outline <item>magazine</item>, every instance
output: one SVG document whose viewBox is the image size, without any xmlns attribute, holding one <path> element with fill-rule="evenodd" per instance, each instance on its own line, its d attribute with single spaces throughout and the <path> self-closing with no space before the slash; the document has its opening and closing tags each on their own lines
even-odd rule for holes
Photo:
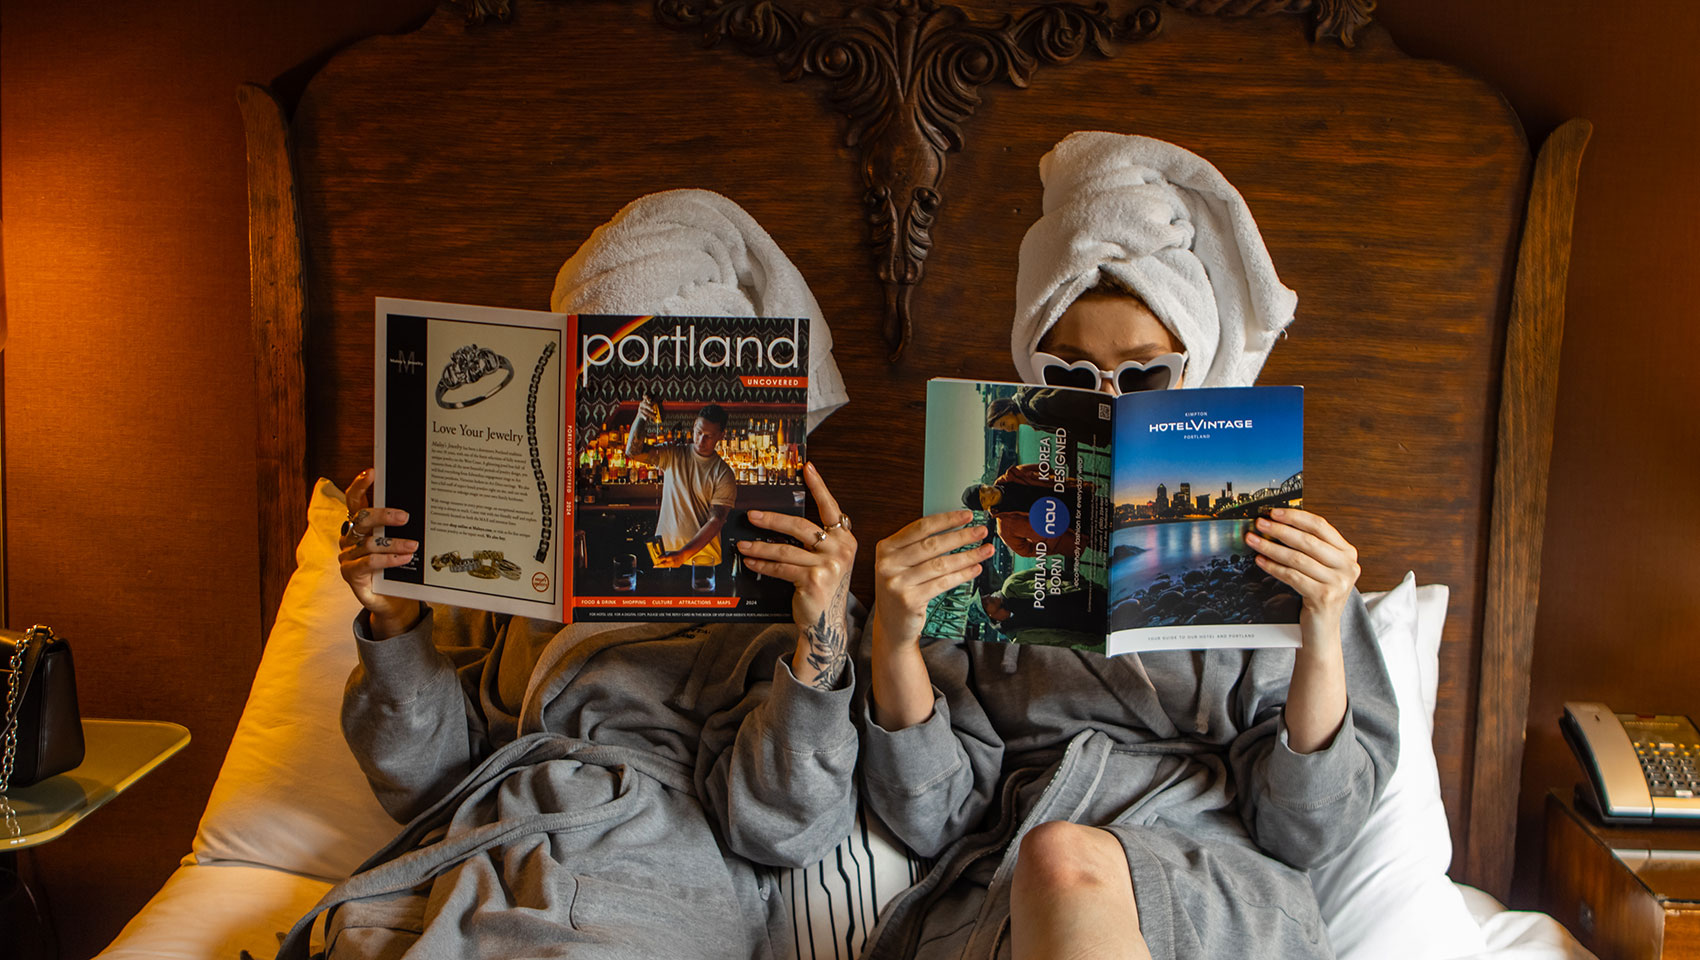
<svg viewBox="0 0 1700 960">
<path fill-rule="evenodd" d="M 381 298 L 376 302 L 375 452 L 378 469 L 373 501 L 409 512 L 408 524 L 384 532 L 421 543 L 411 563 L 385 570 L 374 584 L 379 593 L 552 620 L 698 620 L 789 621 L 792 585 L 745 568 L 732 544 L 743 538 L 795 542 L 747 523 L 749 509 L 803 514 L 808 322 L 802 319 L 577 315 Z"/>
<path fill-rule="evenodd" d="M 947 592 L 930 603 L 924 636 L 1064 646 L 1112 655 L 1162 649 L 1299 645 L 1299 596 L 1258 566 L 1243 536 L 1258 517 L 1277 507 L 1302 507 L 1303 389 L 1285 386 L 1148 391 L 1115 396 L 1081 389 L 936 378 L 928 383 L 924 514 L 969 508 L 988 527 L 995 551 L 975 580 Z"/>
</svg>

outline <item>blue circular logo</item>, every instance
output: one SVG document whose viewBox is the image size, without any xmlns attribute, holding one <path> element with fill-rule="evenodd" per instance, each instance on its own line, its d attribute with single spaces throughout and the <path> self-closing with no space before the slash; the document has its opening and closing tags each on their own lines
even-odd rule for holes
<svg viewBox="0 0 1700 960">
<path fill-rule="evenodd" d="M 1067 530 L 1070 522 L 1070 513 L 1062 501 L 1055 497 L 1045 496 L 1039 498 L 1030 509 L 1029 514 L 1030 523 L 1039 536 L 1047 538 L 1059 536 Z"/>
</svg>

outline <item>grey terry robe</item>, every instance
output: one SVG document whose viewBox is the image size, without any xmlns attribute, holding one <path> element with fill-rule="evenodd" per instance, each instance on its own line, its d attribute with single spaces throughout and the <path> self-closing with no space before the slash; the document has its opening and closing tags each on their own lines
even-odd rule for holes
<svg viewBox="0 0 1700 960">
<path fill-rule="evenodd" d="M 1332 957 L 1305 870 L 1338 854 L 1356 835 L 1397 762 L 1397 710 L 1366 611 L 1355 591 L 1342 620 L 1343 648 L 1349 705 L 1343 726 L 1329 746 L 1304 756 L 1287 747 L 1283 708 L 1293 663 L 1291 649 L 1177 651 L 1108 657 L 1056 647 L 940 640 L 922 648 L 936 695 L 930 719 L 892 733 L 862 711 L 862 764 L 867 802 L 905 843 L 938 862 L 924 880 L 886 907 L 863 960 L 1008 957 L 1009 886 L 1021 835 L 1034 824 L 1058 819 L 1105 827 L 1121 841 L 1131 870 L 1141 930 L 1156 960 Z"/>
<path fill-rule="evenodd" d="M 328 909 L 327 951 L 332 958 L 684 957 L 759 960 L 789 953 L 790 929 L 769 866 L 801 866 L 820 859 L 852 828 L 857 735 L 850 714 L 851 684 L 826 692 L 798 683 L 788 665 L 797 638 L 794 625 L 556 624 L 443 608 L 403 635 L 374 643 L 363 620 L 356 622 L 359 663 L 344 694 L 343 725 L 349 743 L 386 810 L 408 825 L 397 839 L 331 892 L 293 931 L 279 956 L 303 956 L 312 916 Z"/>
</svg>

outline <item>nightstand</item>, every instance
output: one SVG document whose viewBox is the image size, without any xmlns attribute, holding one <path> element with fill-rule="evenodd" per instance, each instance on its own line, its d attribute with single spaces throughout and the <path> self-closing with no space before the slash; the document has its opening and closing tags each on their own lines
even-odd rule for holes
<svg viewBox="0 0 1700 960">
<path fill-rule="evenodd" d="M 0 930 L 5 931 L 5 956 L 23 958 L 57 958 L 59 949 L 53 939 L 50 906 L 18 873 L 18 852 L 56 839 L 161 764 L 190 741 L 189 731 L 179 724 L 153 721 L 86 719 L 82 721 L 85 744 L 85 756 L 79 767 L 27 787 L 18 787 L 0 796 Z"/>
<path fill-rule="evenodd" d="M 1571 798 L 1555 790 L 1549 791 L 1546 803 L 1546 847 L 1540 906 L 1566 926 L 1602 960 L 1686 960 L 1700 957 L 1700 826 L 1606 826 L 1577 809 Z"/>
</svg>

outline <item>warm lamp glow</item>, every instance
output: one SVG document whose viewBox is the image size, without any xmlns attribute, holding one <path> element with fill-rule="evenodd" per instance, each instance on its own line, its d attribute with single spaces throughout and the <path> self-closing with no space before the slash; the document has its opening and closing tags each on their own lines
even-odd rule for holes
<svg viewBox="0 0 1700 960">
<path fill-rule="evenodd" d="M 6 559 L 6 540 L 4 486 L 4 382 L 0 378 L 0 628 L 6 627 L 9 623 Z M 3 351 L 6 339 L 7 327 L 6 321 L 3 243 L 3 220 L 0 220 L 0 351 Z M 0 374 L 4 366 L 0 365 Z"/>
<path fill-rule="evenodd" d="M 4 272 L 3 238 L 4 234 L 3 220 L 0 220 L 0 350 L 4 349 L 7 336 L 7 324 L 6 320 Z"/>
</svg>

